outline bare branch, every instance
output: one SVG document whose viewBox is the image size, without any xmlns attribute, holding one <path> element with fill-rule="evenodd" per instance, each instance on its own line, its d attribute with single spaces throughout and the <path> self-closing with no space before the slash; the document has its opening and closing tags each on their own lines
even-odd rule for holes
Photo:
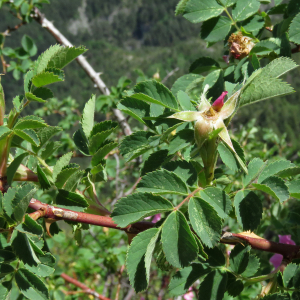
<svg viewBox="0 0 300 300">
<path fill-rule="evenodd" d="M 108 217 L 73 211 L 57 207 L 43 203 L 33 198 L 30 202 L 29 207 L 35 210 L 40 210 L 43 217 L 58 220 L 65 220 L 94 225 L 118 229 L 134 235 L 146 230 L 155 226 L 155 223 L 142 221 L 130 225 L 125 228 L 120 228 L 114 222 L 111 217 Z M 221 243 L 228 244 L 236 244 L 238 243 L 250 245 L 253 249 L 280 254 L 288 261 L 298 258 L 300 258 L 300 246 L 273 242 L 260 237 L 254 238 L 244 233 L 236 233 L 224 232 L 220 240 Z"/>
<path fill-rule="evenodd" d="M 93 296 L 97 299 L 104 300 L 111 300 L 111 299 L 101 295 L 95 291 L 89 288 L 85 285 L 77 280 L 69 276 L 64 273 L 62 273 L 61 276 L 63 279 L 70 283 L 75 285 L 80 288 L 87 294 L 89 294 Z"/>
<path fill-rule="evenodd" d="M 171 71 L 162 79 L 161 83 L 165 83 L 169 78 L 170 77 L 179 70 L 179 67 L 177 67 Z"/>
<path fill-rule="evenodd" d="M 65 46 L 74 47 L 63 34 L 54 26 L 52 22 L 50 22 L 36 7 L 33 12 L 35 12 L 34 19 L 44 28 L 55 38 L 57 42 Z M 110 95 L 110 92 L 108 88 L 102 80 L 97 72 L 96 72 L 83 55 L 81 55 L 76 59 L 78 63 L 84 70 L 100 91 L 105 95 Z M 124 116 L 120 110 L 113 108 L 112 111 L 120 125 L 124 134 L 129 136 L 132 132 L 131 129 Z"/>
<path fill-rule="evenodd" d="M 29 207 L 35 210 L 43 210 L 43 217 L 48 218 L 55 220 L 64 220 L 94 225 L 117 229 L 122 230 L 128 233 L 136 234 L 147 229 L 151 228 L 155 225 L 150 222 L 145 222 L 141 221 L 128 226 L 126 228 L 122 228 L 118 227 L 116 223 L 109 217 L 91 214 L 73 211 L 68 209 L 59 208 L 54 206 L 43 203 L 35 199 L 31 199 Z"/>
</svg>

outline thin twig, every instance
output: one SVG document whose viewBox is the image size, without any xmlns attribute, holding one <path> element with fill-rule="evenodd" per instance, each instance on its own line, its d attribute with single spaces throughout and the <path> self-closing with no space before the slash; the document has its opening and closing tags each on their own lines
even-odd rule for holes
<svg viewBox="0 0 300 300">
<path fill-rule="evenodd" d="M 57 42 L 65 46 L 74 47 L 61 32 L 54 26 L 52 22 L 51 22 L 36 8 L 34 8 L 35 16 L 34 14 L 34 19 L 44 28 L 55 38 Z M 105 95 L 110 95 L 110 91 L 102 80 L 97 72 L 96 72 L 83 55 L 79 55 L 76 59 L 78 63 L 84 70 L 100 91 Z M 112 110 L 122 130 L 125 135 L 131 135 L 132 131 L 126 119 L 120 110 L 113 108 Z"/>
<path fill-rule="evenodd" d="M 112 300 L 106 297 L 101 295 L 95 291 L 89 288 L 85 285 L 77 280 L 69 276 L 64 273 L 62 273 L 61 276 L 63 279 L 70 283 L 75 285 L 80 288 L 87 294 L 93 295 L 96 298 L 102 300 Z"/>
<path fill-rule="evenodd" d="M 179 70 L 179 67 L 177 67 L 171 71 L 162 79 L 161 83 L 165 83 L 169 78 L 170 77 Z"/>
</svg>

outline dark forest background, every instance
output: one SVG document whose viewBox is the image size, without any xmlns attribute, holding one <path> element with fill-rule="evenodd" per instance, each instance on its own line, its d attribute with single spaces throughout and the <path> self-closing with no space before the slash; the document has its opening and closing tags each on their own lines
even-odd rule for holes
<svg viewBox="0 0 300 300">
<path fill-rule="evenodd" d="M 219 43 L 207 48 L 205 42 L 199 38 L 200 24 L 192 24 L 183 18 L 174 16 L 174 10 L 178 0 L 121 0 L 52 0 L 50 5 L 44 5 L 42 11 L 49 20 L 76 46 L 85 45 L 89 50 L 85 55 L 96 71 L 102 72 L 101 77 L 108 87 L 116 85 L 120 76 L 128 76 L 134 83 L 140 71 L 144 72 L 146 76 L 151 77 L 158 71 L 162 79 L 171 71 L 178 68 L 176 72 L 166 80 L 165 84 L 170 88 L 177 78 L 187 73 L 191 63 L 199 57 L 208 55 L 222 62 L 223 44 Z M 289 146 L 296 150 L 300 145 L 299 137 L 300 129 L 300 68 L 288 73 L 286 80 L 295 88 L 297 92 L 286 97 L 274 98 L 258 104 L 243 108 L 235 118 L 232 126 L 237 128 L 251 119 L 256 118 L 256 126 L 272 128 L 279 135 L 286 132 Z M 81 109 L 92 93 L 99 94 L 90 80 L 76 63 L 72 63 L 65 69 L 66 75 L 66 82 L 57 84 L 53 89 L 57 98 L 62 99 L 69 95 L 79 103 Z M 12 33 L 12 37 L 7 39 L 6 46 L 15 47 L 20 46 L 23 34 L 27 34 L 34 39 L 38 48 L 38 55 L 56 42 L 52 36 L 38 24 L 34 22 L 22 27 L 17 31 Z M 16 94 L 22 93 L 22 78 L 19 83 L 16 89 L 16 83 L 11 74 L 2 78 L 8 104 Z M 4 8 L 0 12 L 0 31 L 4 31 L 7 27 L 16 25 L 19 21 Z M 293 54 L 293 59 L 300 63 L 300 54 Z"/>
</svg>

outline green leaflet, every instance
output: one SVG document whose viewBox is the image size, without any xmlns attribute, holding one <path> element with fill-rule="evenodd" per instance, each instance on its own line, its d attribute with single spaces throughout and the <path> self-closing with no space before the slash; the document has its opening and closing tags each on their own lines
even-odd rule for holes
<svg viewBox="0 0 300 300">
<path fill-rule="evenodd" d="M 6 137 L 12 132 L 8 127 L 4 126 L 0 126 L 0 140 L 4 139 Z"/>
<path fill-rule="evenodd" d="M 187 74 L 186 74 L 178 78 L 174 83 L 171 89 L 172 94 L 177 96 L 177 95 L 179 91 L 184 91 L 185 93 L 187 88 L 194 80 L 202 78 L 202 76 L 200 75 L 196 75 L 201 72 L 199 72 L 197 70 L 197 64 L 198 66 L 197 60 L 191 65 L 190 70 L 190 72 L 194 73 L 194 69 L 196 74 Z M 204 64 L 204 68 L 206 64 L 207 63 L 203 63 L 200 60 L 200 71 L 201 71 L 202 64 Z M 210 59 L 211 58 L 206 57 L 209 61 Z M 209 62 L 207 64 L 211 65 Z M 217 62 L 214 63 L 218 64 Z M 193 65 L 193 69 L 192 67 Z"/>
<path fill-rule="evenodd" d="M 36 148 L 34 148 L 35 153 L 36 152 L 44 145 L 49 141 L 49 139 L 57 133 L 63 130 L 59 127 L 54 127 L 50 126 L 48 127 L 41 128 L 37 130 L 37 135 L 40 141 L 40 145 Z"/>
<path fill-rule="evenodd" d="M 294 92 L 293 88 L 288 84 L 276 78 L 267 77 L 262 71 L 261 74 L 257 75 L 252 81 L 244 90 L 244 91 L 241 95 L 240 102 L 240 106 L 247 105 L 259 101 L 278 96 L 286 95 Z"/>
<path fill-rule="evenodd" d="M 81 211 L 85 208 L 89 206 L 87 202 L 83 196 L 77 193 L 70 192 L 66 190 L 60 189 L 58 194 L 56 198 L 56 203 L 61 206 L 65 207 L 72 210 Z"/>
<path fill-rule="evenodd" d="M 30 201 L 36 191 L 35 186 L 32 184 L 28 183 L 19 187 L 18 189 L 14 188 L 10 188 L 4 195 L 2 200 L 5 211 L 9 217 L 13 217 L 18 222 L 22 221 L 24 215 L 26 211 Z"/>
<path fill-rule="evenodd" d="M 152 257 L 158 240 L 160 235 L 161 229 L 162 228 L 155 228 L 157 232 L 156 233 L 152 238 L 149 243 L 145 254 L 145 264 L 146 270 L 147 282 L 149 285 L 150 275 L 150 269 Z M 153 231 L 154 233 L 154 230 Z"/>
<path fill-rule="evenodd" d="M 124 137 L 119 147 L 121 155 L 125 157 L 126 161 L 129 161 L 149 150 L 151 147 L 149 144 L 149 138 L 155 134 L 152 134 L 152 133 L 144 131 L 138 131 L 128 136 Z"/>
<path fill-rule="evenodd" d="M 169 171 L 173 172 L 180 177 L 183 181 L 187 183 L 187 185 L 192 186 L 196 183 L 197 179 L 197 172 L 195 168 L 192 163 L 193 162 L 181 161 L 183 160 L 179 160 L 177 161 L 171 161 L 163 165 L 163 168 Z"/>
<path fill-rule="evenodd" d="M 289 28 L 289 32 L 288 30 L 289 35 L 289 39 L 292 43 L 293 42 L 297 44 L 300 44 L 300 32 L 299 34 L 300 28 L 300 13 L 298 13 L 293 20 Z"/>
<path fill-rule="evenodd" d="M 44 121 L 43 119 L 35 117 L 36 116 L 27 116 L 18 120 L 18 121 L 14 127 L 14 129 L 18 129 L 22 130 L 25 129 L 32 129 L 46 127 L 48 126 Z"/>
<path fill-rule="evenodd" d="M 213 207 L 201 198 L 193 198 L 189 200 L 188 210 L 191 224 L 194 230 L 204 244 L 211 248 L 219 241 L 221 235 L 222 227 L 222 221 Z"/>
<path fill-rule="evenodd" d="M 11 184 L 14 176 L 18 168 L 22 162 L 25 157 L 29 155 L 29 153 L 25 152 L 14 158 L 14 159 L 10 164 L 7 169 L 7 182 L 10 186 Z"/>
<path fill-rule="evenodd" d="M 243 178 L 243 183 L 244 187 L 247 187 L 251 182 L 253 180 L 256 178 L 265 165 L 265 163 L 259 158 L 255 158 L 249 162 L 248 167 L 248 174 L 245 174 Z"/>
<path fill-rule="evenodd" d="M 14 252 L 23 263 L 26 264 L 33 266 L 37 266 L 40 262 L 36 254 L 32 244 L 30 243 L 30 239 L 27 234 L 19 232 L 18 230 L 15 230 L 12 235 L 11 241 L 12 241 L 11 245 Z"/>
<path fill-rule="evenodd" d="M 249 254 L 251 247 L 249 246 L 245 247 L 239 244 L 236 244 L 233 250 L 231 250 L 229 263 L 232 270 L 237 274 L 242 274 L 246 269 L 249 262 Z"/>
<path fill-rule="evenodd" d="M 209 85 L 209 89 L 207 94 L 207 98 L 208 100 L 211 96 L 213 99 L 211 100 L 214 100 L 218 98 L 224 90 L 224 82 L 223 71 L 221 70 L 215 70 L 206 76 L 204 81 L 203 83 L 203 87 L 207 84 Z"/>
<path fill-rule="evenodd" d="M 283 283 L 286 288 L 298 287 L 297 282 L 299 285 L 300 271 L 299 265 L 292 263 L 285 268 L 285 269 L 283 273 Z"/>
<path fill-rule="evenodd" d="M 171 194 L 188 195 L 187 185 L 183 182 L 181 178 L 174 173 L 166 170 L 159 170 L 149 173 L 141 178 L 142 179 L 137 186 L 137 190 L 141 192 L 149 192 L 157 194 Z"/>
<path fill-rule="evenodd" d="M 96 96 L 94 95 L 92 95 L 90 99 L 85 105 L 82 116 L 81 125 L 82 125 L 82 129 L 87 139 L 89 137 L 94 125 L 94 120 L 95 106 Z"/>
<path fill-rule="evenodd" d="M 201 283 L 200 285 L 199 292 L 199 299 L 204 300 L 222 300 L 225 292 L 226 291 L 227 279 L 227 273 L 228 272 L 217 269 L 210 272 L 204 279 Z"/>
<path fill-rule="evenodd" d="M 41 300 L 48 300 L 49 298 L 49 293 L 47 288 L 43 282 L 35 275 L 31 272 L 23 268 L 20 268 L 15 275 L 16 282 L 18 287 L 23 295 L 28 298 L 30 299 Z"/>
<path fill-rule="evenodd" d="M 90 155 L 88 145 L 87 140 L 82 130 L 83 129 L 79 129 L 74 133 L 73 138 L 73 140 L 76 146 L 81 153 L 87 156 L 89 156 Z"/>
<path fill-rule="evenodd" d="M 200 57 L 200 58 L 193 62 L 189 70 L 190 73 L 199 74 L 203 72 L 211 71 L 217 69 L 221 68 L 220 67 L 219 63 L 213 59 L 209 57 Z M 185 83 L 185 87 L 193 81 L 198 78 L 202 78 L 201 77 L 191 76 L 193 74 L 187 74 L 189 75 L 188 79 L 189 78 L 193 79 L 186 82 Z M 188 75 L 185 75 L 180 78 L 185 78 L 183 77 Z M 175 85 L 178 80 L 173 84 Z M 173 91 L 173 86 L 172 88 L 172 93 Z"/>
<path fill-rule="evenodd" d="M 228 215 L 232 208 L 231 201 L 229 197 L 224 191 L 219 188 L 211 187 L 205 189 L 200 191 L 201 198 L 210 204 L 215 210 L 218 214 L 220 218 L 225 219 Z"/>
<path fill-rule="evenodd" d="M 259 258 L 255 257 L 257 256 L 251 254 L 249 257 L 249 261 L 247 266 L 245 270 L 241 275 L 244 277 L 250 277 L 255 275 L 258 270 L 260 266 L 260 263 Z"/>
<path fill-rule="evenodd" d="M 53 97 L 53 94 L 51 90 L 47 88 L 43 87 L 39 87 L 37 88 L 31 92 L 26 92 L 25 95 L 28 100 L 40 102 L 46 102 L 46 100 Z"/>
<path fill-rule="evenodd" d="M 268 164 L 262 171 L 259 177 L 258 178 L 257 183 L 261 183 L 262 182 L 269 177 L 274 175 L 281 171 L 282 171 L 291 167 L 292 167 L 296 166 L 289 161 L 287 160 L 278 160 Z"/>
<path fill-rule="evenodd" d="M 7 250 L 4 250 L 0 249 L 0 263 L 9 263 L 17 259 L 16 255 L 12 252 Z"/>
<path fill-rule="evenodd" d="M 56 187 L 59 189 L 61 189 L 69 178 L 75 173 L 79 170 L 79 166 L 74 167 L 70 166 L 69 168 L 68 166 L 62 170 L 57 176 L 55 183 Z"/>
<path fill-rule="evenodd" d="M 148 246 L 151 240 L 157 233 L 158 229 L 156 228 L 152 228 L 140 233 L 135 237 L 133 239 L 129 248 L 127 255 L 126 263 L 127 271 L 129 275 L 129 279 L 131 284 L 134 288 L 136 292 L 140 292 L 146 289 L 148 285 L 145 262 L 145 257 Z"/>
<path fill-rule="evenodd" d="M 262 69 L 262 73 L 273 78 L 277 78 L 281 76 L 291 70 L 292 70 L 299 66 L 291 59 L 287 57 L 281 57 L 272 61 L 266 66 Z"/>
<path fill-rule="evenodd" d="M 260 3 L 256 0 L 251 0 L 247 1 L 247 5 L 244 0 L 237 0 L 236 4 L 232 11 L 232 16 L 235 21 L 241 21 L 246 19 L 251 16 L 257 12 L 260 6 Z"/>
<path fill-rule="evenodd" d="M 20 137 L 34 146 L 38 147 L 40 145 L 40 141 L 35 131 L 31 129 L 25 129 L 21 130 L 17 129 L 14 129 L 14 133 Z"/>
<path fill-rule="evenodd" d="M 242 25 L 244 29 L 245 30 L 252 33 L 256 36 L 259 30 L 263 27 L 264 27 L 264 18 L 258 15 L 255 15 L 250 18 L 247 19 L 242 22 Z"/>
<path fill-rule="evenodd" d="M 257 189 L 269 194 L 270 195 L 278 199 L 281 203 L 289 198 L 289 193 L 288 188 L 282 179 L 278 177 L 274 176 L 271 176 L 266 179 L 260 184 L 257 184 L 253 183 L 252 185 Z"/>
<path fill-rule="evenodd" d="M 50 60 L 48 61 L 47 68 L 56 68 L 61 69 L 63 68 L 72 61 L 80 55 L 87 51 L 86 47 L 81 46 L 77 48 L 75 47 L 64 47 L 60 46 L 60 48 L 56 53 L 56 54 L 52 56 Z"/>
<path fill-rule="evenodd" d="M 253 231 L 259 226 L 262 215 L 263 209 L 261 200 L 258 197 L 254 192 L 247 190 L 242 190 L 237 193 L 234 199 L 235 210 L 238 222 L 242 226 L 245 231 L 249 230 Z"/>
<path fill-rule="evenodd" d="M 105 157 L 105 156 L 115 148 L 119 145 L 118 144 L 117 142 L 113 142 L 111 143 L 107 143 L 102 147 L 93 155 L 92 160 L 91 162 L 93 167 L 98 165 Z"/>
<path fill-rule="evenodd" d="M 185 7 L 187 3 L 190 0 L 180 0 L 176 6 L 175 12 L 175 16 L 182 15 L 184 13 L 185 9 Z"/>
<path fill-rule="evenodd" d="M 225 38 L 228 34 L 231 28 L 232 24 L 231 20 L 227 17 L 223 16 L 217 16 L 219 17 L 212 18 L 204 22 L 203 23 L 201 27 L 201 32 L 200 34 L 201 38 L 208 42 L 212 43 L 220 41 L 225 39 Z"/>
<path fill-rule="evenodd" d="M 198 23 L 220 15 L 224 10 L 225 9 L 214 0 L 206 0 L 200 1 L 194 0 L 190 0 L 185 7 L 184 15 L 183 16 L 188 20 L 193 23 Z"/>
<path fill-rule="evenodd" d="M 187 266 L 197 257 L 198 248 L 195 240 L 188 224 L 183 214 L 179 211 L 173 211 L 168 217 L 163 226 L 161 239 L 163 248 L 167 261 L 175 267 L 179 268 Z"/>
<path fill-rule="evenodd" d="M 56 82 L 60 82 L 64 80 L 63 78 L 62 80 L 62 75 L 56 74 L 52 72 L 44 72 L 37 75 L 32 78 L 32 82 L 36 87 L 40 87 L 51 84 Z M 30 98 L 35 94 L 29 93 L 25 93 L 26 97 L 30 97 Z M 36 98 L 40 98 L 38 97 L 36 96 Z M 37 101 L 39 100 L 34 100 Z"/>
<path fill-rule="evenodd" d="M 191 266 L 186 267 L 181 270 L 176 272 L 174 276 L 173 276 L 169 285 L 169 290 L 171 294 L 176 296 L 181 295 L 187 292 L 190 286 L 199 278 L 205 275 L 210 272 L 210 269 L 208 268 L 203 264 L 192 263 Z"/>
<path fill-rule="evenodd" d="M 56 270 L 54 269 L 55 263 L 55 258 L 50 253 L 46 253 L 46 254 L 42 256 L 38 256 L 41 263 L 36 266 L 31 266 L 27 264 L 25 264 L 25 268 L 38 276 L 42 277 L 46 277 L 51 275 Z"/>
<path fill-rule="evenodd" d="M 137 99 L 156 104 L 169 108 L 173 110 L 178 110 L 178 105 L 176 100 L 174 96 L 167 87 L 166 87 L 162 84 L 154 80 L 148 80 L 150 81 L 145 81 L 138 83 L 134 88 L 134 92 L 137 94 L 134 94 L 130 97 Z"/>
<path fill-rule="evenodd" d="M 35 64 L 34 69 L 34 73 L 37 74 L 41 73 L 47 69 L 48 68 L 56 68 L 61 69 L 73 60 L 78 56 L 86 51 L 87 50 L 83 47 L 76 48 L 74 47 L 64 47 L 60 45 L 56 45 L 52 46 L 43 53 L 40 55 Z"/>
<path fill-rule="evenodd" d="M 168 151 L 169 149 L 169 154 L 173 154 L 182 149 L 188 146 L 192 143 L 194 142 L 194 130 L 190 129 L 185 129 L 178 131 L 170 142 L 169 144 Z"/>
<path fill-rule="evenodd" d="M 53 173 L 52 178 L 53 176 L 53 181 L 55 182 L 57 178 L 57 175 L 61 172 L 64 167 L 68 165 L 73 154 L 72 152 L 68 152 L 61 157 L 59 159 L 53 168 Z"/>
<path fill-rule="evenodd" d="M 149 117 L 150 115 L 150 105 L 147 103 L 141 100 L 136 99 L 131 97 L 125 97 L 117 106 L 118 109 L 128 114 L 132 117 L 147 126 L 150 124 L 146 121 L 142 119 L 145 117 Z"/>
<path fill-rule="evenodd" d="M 244 285 L 242 281 L 237 279 L 232 273 L 228 272 L 227 273 L 228 277 L 226 291 L 227 289 L 228 294 L 233 297 L 240 295 L 244 288 Z"/>
<path fill-rule="evenodd" d="M 47 177 L 42 168 L 38 165 L 37 165 L 36 169 L 38 178 L 42 189 L 45 190 L 49 189 L 51 186 L 51 185 Z"/>
<path fill-rule="evenodd" d="M 11 288 L 12 290 L 12 285 L 11 281 L 2 281 L 2 283 L 0 285 L 0 293 L 1 299 L 5 300 L 9 300 L 9 298 L 8 298 L 10 294 Z"/>
<path fill-rule="evenodd" d="M 134 222 L 140 221 L 141 220 L 148 216 L 163 212 L 172 211 L 173 207 L 170 201 L 160 196 L 154 195 L 150 193 L 136 193 L 126 197 L 120 199 L 117 203 L 111 216 L 116 223 L 121 227 L 125 227 Z"/>
<path fill-rule="evenodd" d="M 100 132 L 99 132 L 93 135 L 89 140 L 89 149 L 91 154 L 93 154 L 98 150 L 101 145 L 105 140 L 115 129 L 116 128 L 113 128 L 108 130 Z"/>
<path fill-rule="evenodd" d="M 18 231 L 26 234 L 27 233 L 31 235 L 40 236 L 43 234 L 43 230 L 42 226 L 37 223 L 37 222 L 27 215 L 25 215 L 24 221 L 17 226 L 15 227 Z"/>
<path fill-rule="evenodd" d="M 30 56 L 32 56 L 36 55 L 37 51 L 37 48 L 34 42 L 28 35 L 24 35 L 22 38 L 21 42 L 22 46 L 26 52 L 28 52 Z"/>
<path fill-rule="evenodd" d="M 300 199 L 300 180 L 294 180 L 292 181 L 287 183 L 288 188 L 289 190 L 290 196 L 295 198 Z"/>
<path fill-rule="evenodd" d="M 45 160 L 51 156 L 56 150 L 62 146 L 63 145 L 59 142 L 55 142 L 51 141 L 49 142 L 48 142 L 43 150 L 41 151 L 40 156 L 41 158 Z"/>
<path fill-rule="evenodd" d="M 273 51 L 278 54 L 279 54 L 280 50 L 280 46 L 278 45 L 274 42 L 270 40 L 264 40 L 259 42 L 251 49 L 250 54 L 263 55 L 267 55 L 273 52 Z"/>
<path fill-rule="evenodd" d="M 168 156 L 168 150 L 164 149 L 165 150 L 159 150 L 149 155 L 149 157 L 145 160 L 144 165 L 141 171 L 141 176 L 143 176 L 148 173 L 157 170 L 163 163 L 167 158 Z"/>
</svg>

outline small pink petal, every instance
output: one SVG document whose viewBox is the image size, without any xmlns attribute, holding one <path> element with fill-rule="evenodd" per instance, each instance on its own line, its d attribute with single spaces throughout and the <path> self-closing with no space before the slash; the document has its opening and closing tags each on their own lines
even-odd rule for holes
<svg viewBox="0 0 300 300">
<path fill-rule="evenodd" d="M 270 258 L 269 262 L 273 264 L 275 268 L 279 267 L 281 264 L 283 257 L 281 254 L 275 254 Z M 296 245 L 296 243 L 291 239 L 291 235 L 278 235 L 279 239 L 279 243 L 294 245 Z"/>
<path fill-rule="evenodd" d="M 183 298 L 186 300 L 193 300 L 194 298 L 194 293 L 192 289 L 192 287 L 190 287 L 187 293 L 183 295 Z"/>
<path fill-rule="evenodd" d="M 279 239 L 279 243 L 294 245 L 296 245 L 296 243 L 291 239 L 291 235 L 278 235 Z"/>
<path fill-rule="evenodd" d="M 219 112 L 222 108 L 224 104 L 224 100 L 225 96 L 229 93 L 226 91 L 224 91 L 214 102 L 212 105 L 212 107 L 215 111 Z"/>
<path fill-rule="evenodd" d="M 281 264 L 283 257 L 281 254 L 275 254 L 270 258 L 269 262 L 273 264 L 275 268 L 278 268 Z"/>
<path fill-rule="evenodd" d="M 155 215 L 154 216 L 152 220 L 152 223 L 154 223 L 158 222 L 161 218 L 161 214 L 160 213 Z"/>
</svg>

